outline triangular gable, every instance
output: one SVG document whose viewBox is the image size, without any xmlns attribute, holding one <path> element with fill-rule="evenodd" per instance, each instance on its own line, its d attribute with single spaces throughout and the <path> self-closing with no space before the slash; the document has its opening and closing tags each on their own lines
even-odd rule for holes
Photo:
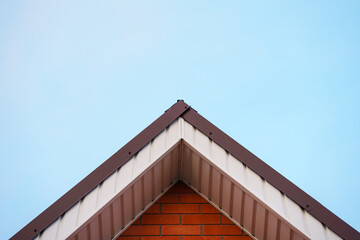
<svg viewBox="0 0 360 240">
<path fill-rule="evenodd" d="M 183 183 L 179 181 L 171 188 L 158 200 L 145 213 L 135 220 L 133 224 L 120 235 L 116 240 L 139 240 L 141 236 L 142 240 L 162 239 L 181 240 L 196 240 L 251 240 L 252 238 L 248 236 L 246 232 L 237 226 L 224 215 L 210 204 L 209 202 Z"/>
<path fill-rule="evenodd" d="M 182 101 L 179 101 L 153 123 L 41 214 L 15 235 L 11 239 L 82 239 L 80 232 L 86 232 L 104 239 L 110 239 L 125 230 L 134 218 L 141 215 L 165 191 L 180 178 L 221 209 L 223 213 L 231 218 L 258 239 L 360 239 L 359 233 L 308 195 L 213 125 Z"/>
</svg>

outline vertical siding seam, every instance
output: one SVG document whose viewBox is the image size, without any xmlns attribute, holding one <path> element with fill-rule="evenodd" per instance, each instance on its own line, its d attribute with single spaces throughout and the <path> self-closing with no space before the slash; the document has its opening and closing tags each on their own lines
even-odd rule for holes
<svg viewBox="0 0 360 240">
<path fill-rule="evenodd" d="M 169 131 L 168 130 L 169 126 L 165 128 L 164 131 L 164 149 L 167 149 L 167 138 L 168 140 L 167 135 Z"/>
<path fill-rule="evenodd" d="M 281 228 L 281 221 L 278 217 L 277 221 L 276 232 L 276 240 L 280 240 Z"/>
<path fill-rule="evenodd" d="M 306 210 L 303 210 L 304 220 L 305 229 L 308 235 L 309 234 L 311 236 L 310 226 L 309 225 L 308 214 Z"/>
<path fill-rule="evenodd" d="M 223 208 L 222 204 L 223 206 L 223 179 L 224 177 L 222 173 L 220 173 L 220 180 L 219 195 L 219 208 L 221 209 Z M 231 196 L 230 197 L 231 199 Z"/>
<path fill-rule="evenodd" d="M 98 186 L 97 184 L 96 193 L 95 204 L 95 208 L 97 211 L 98 205 L 100 191 L 100 188 L 101 182 Z"/>
<path fill-rule="evenodd" d="M 59 227 L 62 217 L 63 216 L 60 216 L 57 221 L 58 223 L 57 224 L 55 236 L 55 239 L 58 239 L 59 235 L 58 237 L 59 233 Z"/>
<path fill-rule="evenodd" d="M 152 147 L 153 143 L 153 138 L 151 141 L 150 139 L 149 148 L 149 161 L 147 162 L 151 163 L 152 154 L 152 150 L 153 146 Z"/>
<path fill-rule="evenodd" d="M 267 240 L 268 222 L 269 222 L 269 213 L 268 209 L 265 209 L 265 215 L 264 219 L 265 217 L 264 222 L 265 220 L 264 225 L 264 240 Z"/>
<path fill-rule="evenodd" d="M 248 168 L 245 164 L 244 169 L 244 185 L 247 187 L 245 188 L 249 188 L 248 181 Z"/>
<path fill-rule="evenodd" d="M 282 195 L 282 199 L 284 211 L 284 214 L 289 222 L 291 222 L 290 219 L 288 207 L 287 205 L 287 201 L 288 201 L 286 196 L 283 194 Z"/>
<path fill-rule="evenodd" d="M 229 207 L 229 215 L 232 219 L 233 217 L 233 213 L 234 197 L 234 189 L 235 187 L 233 182 L 231 180 L 230 184 L 231 184 L 230 188 L 230 192 Z"/>
<path fill-rule="evenodd" d="M 115 180 L 114 189 L 114 193 L 116 193 L 117 187 L 117 180 L 119 172 L 121 167 L 119 168 L 115 171 Z"/>
<path fill-rule="evenodd" d="M 329 231 L 328 227 L 327 227 L 323 225 L 325 233 L 326 240 L 330 240 Z"/>
<path fill-rule="evenodd" d="M 253 200 L 253 207 L 252 216 L 253 214 L 252 218 L 251 231 L 252 235 L 256 236 L 255 235 L 256 222 L 257 214 L 257 201 Z"/>
<path fill-rule="evenodd" d="M 75 223 L 75 227 L 79 226 L 78 225 L 79 219 L 80 214 L 81 204 L 82 203 L 84 198 L 77 202 L 78 205 L 77 210 Z"/>
<path fill-rule="evenodd" d="M 110 215 L 110 223 L 111 237 L 113 237 L 115 233 L 114 212 L 113 207 L 113 203 L 111 203 L 109 207 Z"/>
</svg>

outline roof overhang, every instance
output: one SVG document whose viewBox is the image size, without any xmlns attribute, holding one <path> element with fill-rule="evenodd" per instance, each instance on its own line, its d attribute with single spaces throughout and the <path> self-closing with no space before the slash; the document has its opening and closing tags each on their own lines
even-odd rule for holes
<svg viewBox="0 0 360 240">
<path fill-rule="evenodd" d="M 179 179 L 183 181 L 206 198 L 223 213 L 231 218 L 235 224 L 244 229 L 256 239 L 360 239 L 359 233 L 311 197 L 208 121 L 182 101 L 178 101 L 160 117 L 57 201 L 15 235 L 11 239 L 87 239 L 88 234 L 104 239 L 110 239 L 118 235 L 149 207 L 169 188 Z"/>
</svg>

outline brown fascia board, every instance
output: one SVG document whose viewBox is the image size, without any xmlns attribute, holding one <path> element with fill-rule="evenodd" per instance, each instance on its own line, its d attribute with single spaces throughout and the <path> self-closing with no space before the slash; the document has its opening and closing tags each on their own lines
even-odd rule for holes
<svg viewBox="0 0 360 240">
<path fill-rule="evenodd" d="M 140 133 L 102 164 L 76 185 L 28 224 L 13 236 L 10 240 L 17 240 L 32 239 L 36 236 L 73 206 L 98 185 L 129 160 L 133 156 L 174 121 L 190 108 L 183 100 L 179 100 L 163 114 Z"/>
<path fill-rule="evenodd" d="M 360 234 L 354 229 L 303 191 L 268 165 L 211 123 L 203 117 L 181 100 L 180 100 L 161 116 L 101 165 L 58 200 L 16 234 L 10 239 L 32 239 L 80 200 L 88 193 L 129 160 L 135 154 L 169 125 L 179 117 L 181 117 L 223 148 L 240 161 L 299 205 L 341 237 L 346 240 L 360 239 Z"/>
<path fill-rule="evenodd" d="M 193 109 L 191 109 L 182 115 L 183 119 L 192 125 L 236 158 L 288 197 L 304 209 L 306 210 L 313 216 L 342 238 L 346 240 L 360 240 L 360 233 L 330 211 L 302 190 L 279 173 L 253 154 L 248 150 L 215 126 L 199 114 Z"/>
</svg>

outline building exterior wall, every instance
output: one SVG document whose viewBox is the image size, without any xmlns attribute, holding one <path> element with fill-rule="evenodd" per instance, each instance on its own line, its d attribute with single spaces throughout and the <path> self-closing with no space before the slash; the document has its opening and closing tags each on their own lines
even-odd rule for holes
<svg viewBox="0 0 360 240">
<path fill-rule="evenodd" d="M 149 209 L 141 216 L 127 229 L 123 233 L 117 240 L 154 240 L 152 239 L 181 240 L 252 240 L 244 231 L 234 224 L 227 218 L 199 195 L 183 183 L 179 182 L 166 192 L 150 209 Z"/>
</svg>

